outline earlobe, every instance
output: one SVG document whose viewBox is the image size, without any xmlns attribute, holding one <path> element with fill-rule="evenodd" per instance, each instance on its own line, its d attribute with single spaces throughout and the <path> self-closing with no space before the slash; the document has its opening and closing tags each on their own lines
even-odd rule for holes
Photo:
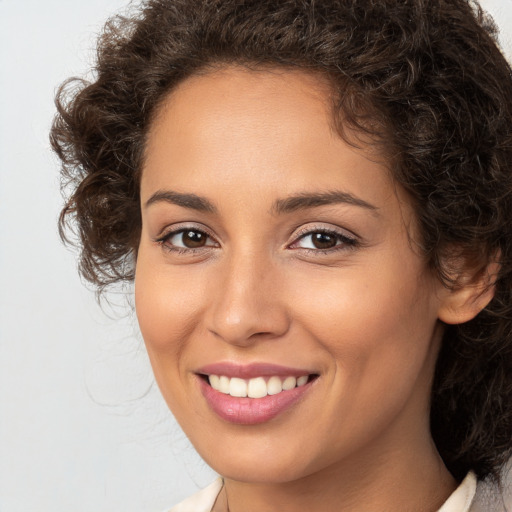
<svg viewBox="0 0 512 512">
<path fill-rule="evenodd" d="M 475 275 L 460 275 L 454 287 L 445 290 L 444 296 L 442 297 L 438 315 L 439 320 L 447 324 L 461 324 L 470 321 L 480 313 L 490 302 L 494 296 L 495 292 L 495 283 L 500 268 L 500 264 L 496 262 L 492 262 L 484 269 L 479 272 Z"/>
</svg>

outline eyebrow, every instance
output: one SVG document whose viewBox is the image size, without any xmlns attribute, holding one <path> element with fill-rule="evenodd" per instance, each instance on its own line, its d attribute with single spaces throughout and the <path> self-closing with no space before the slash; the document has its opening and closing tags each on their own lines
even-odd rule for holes
<svg viewBox="0 0 512 512">
<path fill-rule="evenodd" d="M 276 200 L 272 208 L 272 213 L 279 214 L 290 213 L 299 210 L 313 208 L 326 205 L 342 203 L 360 207 L 371 211 L 377 213 L 377 207 L 350 193 L 341 191 L 328 191 L 321 193 L 314 193 L 304 192 L 282 199 Z"/>
<path fill-rule="evenodd" d="M 333 204 L 338 204 L 342 203 L 360 207 L 371 211 L 377 213 L 377 207 L 350 193 L 341 191 L 327 191 L 329 192 L 316 193 L 304 192 L 285 198 L 276 200 L 271 209 L 271 213 L 275 215 L 290 213 L 295 211 Z M 181 193 L 169 190 L 159 190 L 152 195 L 145 203 L 146 208 L 155 203 L 164 202 L 170 203 L 182 207 L 209 213 L 217 213 L 217 208 L 207 199 L 198 195 L 189 193 Z"/>
<path fill-rule="evenodd" d="M 216 207 L 208 200 L 195 194 L 183 193 L 167 190 L 166 191 L 160 190 L 152 195 L 145 203 L 145 208 L 146 208 L 153 204 L 160 202 L 165 202 L 186 208 L 192 209 L 203 212 L 212 213 L 216 213 L 217 211 Z"/>
</svg>

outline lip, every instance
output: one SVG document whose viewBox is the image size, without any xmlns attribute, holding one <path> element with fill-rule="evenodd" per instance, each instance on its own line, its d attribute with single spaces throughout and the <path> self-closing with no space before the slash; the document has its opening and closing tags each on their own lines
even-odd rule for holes
<svg viewBox="0 0 512 512">
<path fill-rule="evenodd" d="M 317 373 L 306 370 L 264 363 L 256 363 L 248 365 L 239 365 L 231 363 L 215 363 L 201 368 L 196 375 L 201 392 L 211 410 L 224 420 L 232 424 L 245 425 L 254 425 L 267 422 L 287 411 L 305 397 L 317 379 L 311 379 L 304 385 L 273 395 L 268 395 L 262 398 L 234 397 L 215 390 L 211 387 L 204 375 L 220 375 L 248 379 L 258 377 L 280 376 L 284 377 L 288 376 L 317 375 Z"/>
<path fill-rule="evenodd" d="M 196 371 L 197 374 L 226 376 L 230 378 L 235 377 L 245 379 L 249 379 L 257 377 L 265 377 L 278 376 L 282 377 L 293 376 L 298 377 L 304 375 L 318 374 L 317 372 L 302 368 L 303 369 L 282 366 L 270 363 L 254 363 L 243 365 L 230 362 L 221 362 L 206 365 Z"/>
</svg>

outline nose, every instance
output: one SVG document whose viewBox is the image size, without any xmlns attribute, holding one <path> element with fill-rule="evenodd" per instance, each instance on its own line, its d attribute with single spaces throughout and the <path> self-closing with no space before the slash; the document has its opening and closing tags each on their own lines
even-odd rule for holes
<svg viewBox="0 0 512 512">
<path fill-rule="evenodd" d="M 257 340 L 278 338 L 286 333 L 289 328 L 289 317 L 283 295 L 283 281 L 278 269 L 268 260 L 260 256 L 247 254 L 226 259 L 217 270 L 216 277 L 210 285 L 212 292 L 209 310 L 206 316 L 208 330 L 226 342 L 234 345 L 245 346 L 252 344 Z"/>
</svg>

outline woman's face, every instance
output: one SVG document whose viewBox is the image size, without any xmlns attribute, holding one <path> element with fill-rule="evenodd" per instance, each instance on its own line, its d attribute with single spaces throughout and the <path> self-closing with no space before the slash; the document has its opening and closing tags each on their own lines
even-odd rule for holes
<svg viewBox="0 0 512 512">
<path fill-rule="evenodd" d="M 252 71 L 232 67 L 185 80 L 167 99 L 150 129 L 141 184 L 142 230 L 136 270 L 136 311 L 157 381 L 171 410 L 203 458 L 223 476 L 254 482 L 286 482 L 338 465 L 355 464 L 404 449 L 413 449 L 427 438 L 430 387 L 441 331 L 438 320 L 441 284 L 428 271 L 414 244 L 415 220 L 409 202 L 382 163 L 344 142 L 332 129 L 327 87 L 316 77 L 289 71 Z"/>
</svg>

